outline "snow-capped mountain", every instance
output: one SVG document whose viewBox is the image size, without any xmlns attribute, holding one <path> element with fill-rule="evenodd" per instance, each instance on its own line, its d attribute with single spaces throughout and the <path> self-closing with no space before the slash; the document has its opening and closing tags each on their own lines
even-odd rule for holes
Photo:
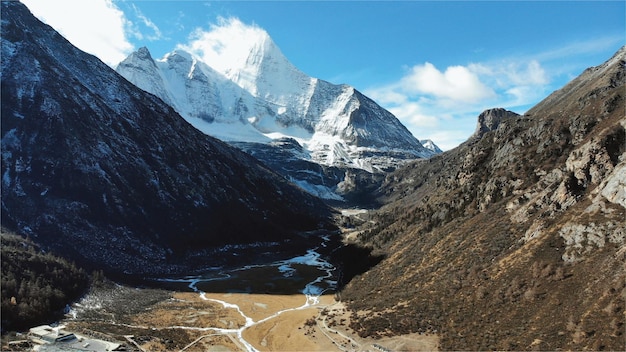
<svg viewBox="0 0 626 352">
<path fill-rule="evenodd" d="M 226 77 L 184 51 L 176 50 L 168 54 L 160 60 L 155 61 L 146 47 L 144 47 L 133 53 L 119 65 L 117 71 L 130 81 L 139 87 L 159 97 L 175 109 L 189 122 L 203 132 L 226 141 L 241 140 L 260 142 L 267 142 L 271 139 L 264 136 L 247 121 L 241 120 L 247 111 L 259 101 Z M 255 111 L 264 107 L 254 107 Z"/>
<path fill-rule="evenodd" d="M 159 274 L 176 268 L 185 271 L 196 257 L 205 267 L 208 258 L 203 251 L 216 246 L 290 241 L 291 246 L 302 237 L 296 232 L 315 230 L 330 223 L 331 211 L 323 202 L 296 187 L 249 155 L 192 127 L 171 107 L 155 96 L 139 89 L 96 58 L 77 49 L 50 27 L 40 22 L 19 2 L 2 1 L 1 72 L 1 205 L 2 225 L 19 234 L 29 236 L 44 248 L 64 254 L 73 260 L 118 272 Z M 145 66 L 158 73 L 156 67 Z"/>
<path fill-rule="evenodd" d="M 269 144 L 280 153 L 281 140 L 290 139 L 289 145 L 298 144 L 298 153 L 290 155 L 295 159 L 308 161 L 326 167 L 337 167 L 375 173 L 392 170 L 407 160 L 431 157 L 435 152 L 423 147 L 395 116 L 350 86 L 334 84 L 308 76 L 292 65 L 264 30 L 237 23 L 244 28 L 239 37 L 220 38 L 220 55 L 228 56 L 229 60 L 209 60 L 212 56 L 197 50 L 192 54 L 179 48 L 157 60 L 152 58 L 147 48 L 141 48 L 118 65 L 117 72 L 139 87 L 161 98 L 173 107 L 194 126 L 207 134 L 238 145 L 253 154 L 256 147 L 262 147 L 267 153 Z M 322 184 L 326 190 L 322 193 L 337 192 L 338 183 L 345 180 L 345 176 L 334 180 L 320 178 L 318 174 L 312 179 L 304 180 L 285 171 L 276 170 L 295 181 L 306 181 L 311 187 L 303 187 L 310 190 Z"/>
<path fill-rule="evenodd" d="M 286 60 L 267 35 L 261 42 L 251 48 L 250 54 L 242 67 L 227 68 L 224 73 L 218 72 L 195 56 L 182 50 L 175 50 L 159 60 L 153 60 L 147 48 L 141 48 L 118 65 L 117 71 L 139 87 L 158 96 L 173 107 L 192 124 L 204 132 L 227 141 L 250 142 L 268 142 L 274 139 L 289 137 L 298 141 L 316 162 L 331 166 L 349 166 L 371 170 L 384 169 L 395 164 L 396 160 L 390 160 L 386 152 L 394 152 L 413 157 L 427 157 L 432 155 L 393 115 L 348 85 L 337 85 L 305 75 Z"/>
<path fill-rule="evenodd" d="M 423 139 L 419 141 L 424 147 L 432 151 L 432 152 L 436 154 L 444 152 L 431 140 L 429 139 Z"/>
</svg>

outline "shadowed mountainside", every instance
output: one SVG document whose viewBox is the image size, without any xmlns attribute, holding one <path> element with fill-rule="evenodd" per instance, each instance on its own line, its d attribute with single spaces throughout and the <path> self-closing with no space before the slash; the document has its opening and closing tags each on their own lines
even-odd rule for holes
<svg viewBox="0 0 626 352">
<path fill-rule="evenodd" d="M 50 27 L 37 20 L 22 3 L 2 1 L 2 224 L 20 235 L 28 236 L 42 247 L 96 268 L 129 274 L 166 274 L 208 265 L 213 256 L 205 250 L 213 246 L 299 240 L 295 233 L 330 226 L 331 210 L 318 199 L 307 194 L 268 169 L 251 156 L 198 131 L 158 98 L 137 88 L 95 57 L 78 50 Z"/>
</svg>

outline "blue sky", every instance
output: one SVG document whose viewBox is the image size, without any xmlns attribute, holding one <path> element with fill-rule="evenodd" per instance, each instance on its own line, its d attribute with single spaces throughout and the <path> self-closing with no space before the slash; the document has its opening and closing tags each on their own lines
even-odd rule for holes
<svg viewBox="0 0 626 352">
<path fill-rule="evenodd" d="M 147 46 L 155 58 L 160 58 L 177 46 L 189 44 L 193 39 L 191 33 L 211 31 L 221 18 L 238 18 L 244 25 L 255 25 L 266 30 L 288 59 L 298 68 L 309 75 L 335 83 L 350 84 L 393 112 L 418 139 L 431 138 L 443 149 L 449 149 L 462 142 L 473 133 L 477 115 L 486 108 L 503 107 L 522 113 L 589 67 L 601 64 L 626 43 L 625 1 L 437 1 L 245 1 L 22 0 L 36 16 L 51 25 L 78 47 L 97 56 L 112 66 L 141 46 Z"/>
</svg>

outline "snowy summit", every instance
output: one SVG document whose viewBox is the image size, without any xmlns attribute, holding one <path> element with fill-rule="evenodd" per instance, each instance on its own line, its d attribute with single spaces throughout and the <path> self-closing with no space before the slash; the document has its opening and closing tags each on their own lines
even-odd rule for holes
<svg viewBox="0 0 626 352">
<path fill-rule="evenodd" d="M 195 127 L 212 136 L 231 142 L 269 143 L 279 139 L 292 138 L 303 148 L 304 158 L 323 165 L 356 168 L 374 172 L 394 168 L 406 160 L 434 155 L 430 149 L 424 148 L 396 117 L 365 96 L 348 85 L 337 85 L 306 75 L 289 62 L 264 29 L 246 25 L 234 19 L 225 22 L 216 30 L 206 33 L 190 47 L 181 47 L 155 61 L 146 47 L 132 54 L 117 66 L 117 71 L 140 88 L 156 95 L 172 106 Z"/>
</svg>

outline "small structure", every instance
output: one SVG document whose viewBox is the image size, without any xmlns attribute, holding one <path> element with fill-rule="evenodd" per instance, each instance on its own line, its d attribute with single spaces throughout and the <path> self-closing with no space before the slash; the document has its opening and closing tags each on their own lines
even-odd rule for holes
<svg viewBox="0 0 626 352">
<path fill-rule="evenodd" d="M 48 325 L 41 325 L 30 329 L 28 336 L 31 341 L 39 346 L 38 351 L 100 351 L 120 351 L 125 350 L 125 346 L 120 344 L 101 340 L 84 337 L 61 329 L 60 327 L 52 327 Z"/>
<path fill-rule="evenodd" d="M 76 338 L 75 334 L 64 331 L 59 328 L 54 328 L 48 325 L 42 325 L 40 326 L 34 327 L 29 330 L 29 336 L 32 341 L 40 345 L 72 340 Z"/>
</svg>

